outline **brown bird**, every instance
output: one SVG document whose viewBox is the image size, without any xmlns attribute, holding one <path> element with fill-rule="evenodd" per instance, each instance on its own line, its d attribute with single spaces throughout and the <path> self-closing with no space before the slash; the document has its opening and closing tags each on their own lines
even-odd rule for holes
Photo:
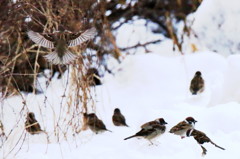
<svg viewBox="0 0 240 159">
<path fill-rule="evenodd" d="M 5 137 L 4 127 L 2 122 L 1 121 L 0 119 L 0 139 L 3 137 Z M 1 147 L 0 146 L 0 148 L 1 148 Z"/>
<path fill-rule="evenodd" d="M 82 130 L 86 130 L 88 127 L 87 123 L 88 121 L 88 114 L 87 113 L 83 113 L 83 125 Z"/>
<path fill-rule="evenodd" d="M 216 147 L 221 148 L 219 149 L 225 150 L 225 149 L 219 146 L 213 142 L 212 141 L 206 134 L 198 130 L 194 129 L 189 129 L 186 133 L 187 137 L 193 136 L 194 138 L 200 145 L 202 149 L 203 150 L 202 155 L 206 155 L 207 150 L 205 150 L 207 149 L 203 147 L 202 144 L 210 142 L 212 144 Z"/>
<path fill-rule="evenodd" d="M 141 126 L 142 129 L 147 129 L 152 127 L 150 126 L 161 123 L 164 124 L 163 119 L 164 118 L 158 118 L 154 120 L 146 123 L 142 125 Z"/>
<path fill-rule="evenodd" d="M 91 130 L 97 134 L 100 132 L 106 131 L 113 132 L 109 130 L 108 130 L 102 120 L 98 119 L 98 118 L 95 113 L 91 113 L 87 115 L 87 125 Z"/>
<path fill-rule="evenodd" d="M 192 94 L 193 95 L 197 95 L 198 93 L 202 93 L 204 90 L 204 81 L 202 77 L 201 76 L 201 72 L 199 71 L 198 70 L 195 74 L 194 78 L 191 80 L 190 89 L 190 90 Z"/>
<path fill-rule="evenodd" d="M 74 33 L 67 31 L 57 31 L 51 34 L 42 34 L 32 31 L 31 30 L 27 32 L 29 38 L 38 45 L 47 48 L 53 49 L 55 50 L 51 53 L 45 56 L 46 59 L 54 64 L 68 64 L 78 58 L 79 57 L 75 54 L 69 51 L 68 47 L 73 47 L 79 45 L 88 40 L 92 39 L 96 33 L 96 28 L 92 28 L 87 30 L 82 33 Z"/>
<path fill-rule="evenodd" d="M 142 129 L 134 135 L 128 137 L 123 140 L 127 140 L 134 137 L 142 137 L 150 141 L 151 144 L 154 144 L 151 141 L 151 139 L 155 138 L 161 135 L 165 132 L 166 128 L 166 126 L 164 126 L 168 123 L 162 118 L 161 118 L 157 119 L 157 120 L 146 123 L 141 126 Z"/>
<path fill-rule="evenodd" d="M 195 124 L 197 121 L 192 117 L 188 117 L 183 121 L 179 122 L 178 124 L 171 128 L 169 132 L 174 134 L 176 135 L 180 135 L 182 139 L 183 138 L 184 138 L 186 134 L 187 130 L 192 129 L 190 128 L 194 128 Z"/>
<path fill-rule="evenodd" d="M 25 126 L 26 131 L 33 135 L 35 134 L 39 134 L 40 133 L 45 131 L 41 130 L 40 124 L 38 122 L 35 118 L 35 116 L 33 112 L 29 112 L 27 115 L 26 119 Z"/>
<path fill-rule="evenodd" d="M 128 125 L 126 123 L 125 117 L 121 114 L 121 112 L 119 108 L 116 108 L 114 111 L 114 113 L 112 117 L 113 124 L 116 126 L 127 126 L 128 127 Z"/>
</svg>

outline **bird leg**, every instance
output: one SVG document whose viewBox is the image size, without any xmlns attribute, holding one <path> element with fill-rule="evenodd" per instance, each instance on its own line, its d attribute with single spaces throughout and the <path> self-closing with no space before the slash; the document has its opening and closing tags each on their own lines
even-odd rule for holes
<svg viewBox="0 0 240 159">
<path fill-rule="evenodd" d="M 152 141 L 151 140 L 147 140 L 150 142 L 149 146 L 150 146 L 154 145 Z"/>
<path fill-rule="evenodd" d="M 202 156 L 206 155 L 207 151 L 206 147 L 205 149 L 202 145 L 200 145 L 203 151 L 202 154 Z"/>
<path fill-rule="evenodd" d="M 181 139 L 184 139 L 185 137 L 186 136 L 181 136 Z"/>
<path fill-rule="evenodd" d="M 158 144 L 154 142 L 154 144 L 151 140 L 147 140 L 150 142 L 149 146 L 158 146 Z"/>
</svg>

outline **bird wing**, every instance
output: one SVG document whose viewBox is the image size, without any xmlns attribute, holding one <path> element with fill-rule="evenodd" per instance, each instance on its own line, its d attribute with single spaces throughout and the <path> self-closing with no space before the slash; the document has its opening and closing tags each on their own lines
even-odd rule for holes
<svg viewBox="0 0 240 159">
<path fill-rule="evenodd" d="M 93 38 L 96 33 L 96 29 L 94 27 L 92 28 L 87 30 L 79 35 L 78 36 L 78 37 L 74 39 L 69 41 L 69 47 L 73 47 L 79 45 L 84 42 L 92 38 Z"/>
<path fill-rule="evenodd" d="M 193 136 L 196 141 L 200 144 L 202 144 L 206 142 L 210 142 L 210 138 L 208 138 L 206 134 L 198 130 L 194 129 L 191 134 L 191 136 Z"/>
<path fill-rule="evenodd" d="M 186 129 L 190 129 L 192 126 L 184 121 L 183 121 L 179 123 L 175 126 L 170 129 L 170 133 L 174 133 L 174 132 Z"/>
<path fill-rule="evenodd" d="M 143 129 L 147 129 L 152 128 L 153 124 L 154 125 L 159 123 L 155 121 L 151 121 L 149 122 L 148 122 L 142 125 L 141 128 Z"/>
<path fill-rule="evenodd" d="M 44 36 L 36 32 L 30 30 L 30 31 L 27 32 L 29 38 L 34 42 L 40 46 L 42 46 L 48 48 L 54 48 L 54 46 L 53 42 L 52 42 L 44 37 Z"/>
<path fill-rule="evenodd" d="M 151 127 L 147 128 L 142 128 L 138 133 L 137 131 L 136 136 L 146 136 L 150 135 L 155 132 L 160 130 L 162 133 L 165 132 L 166 127 L 159 124 L 153 124 Z"/>
<path fill-rule="evenodd" d="M 114 115 L 113 118 L 114 122 L 119 122 L 117 123 L 125 124 L 125 117 L 122 115 Z"/>
<path fill-rule="evenodd" d="M 203 81 L 202 77 L 194 77 L 191 82 L 190 90 L 191 89 L 192 90 L 196 90 L 197 88 L 197 90 L 202 88 L 204 85 L 204 79 Z"/>
</svg>

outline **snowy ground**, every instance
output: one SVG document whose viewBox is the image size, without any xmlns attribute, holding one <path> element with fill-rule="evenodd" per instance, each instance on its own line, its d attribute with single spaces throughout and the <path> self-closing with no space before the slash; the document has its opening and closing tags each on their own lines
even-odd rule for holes
<svg viewBox="0 0 240 159">
<path fill-rule="evenodd" d="M 200 52 L 183 56 L 178 53 L 172 51 L 172 42 L 159 35 L 150 36 L 150 31 L 144 27 L 144 21 L 138 21 L 134 24 L 123 25 L 117 34 L 117 44 L 121 47 L 135 45 L 137 40 L 143 42 L 155 40 L 160 38 L 165 41 L 158 45 L 151 45 L 147 48 L 153 53 L 145 54 L 139 54 L 145 51 L 139 48 L 136 56 L 126 56 L 121 65 L 116 65 L 115 61 L 108 61 L 114 70 L 115 76 L 107 74 L 102 80 L 104 84 L 93 89 L 96 110 L 90 108 L 91 111 L 96 111 L 99 118 L 103 120 L 109 130 L 114 131 L 96 135 L 89 130 L 81 132 L 77 135 L 67 134 L 68 141 L 62 136 L 56 138 L 54 127 L 58 120 L 64 123 L 63 119 L 70 114 L 65 108 L 60 106 L 61 101 L 66 107 L 66 99 L 62 98 L 68 77 L 67 72 L 63 79 L 59 80 L 55 78 L 44 93 L 39 95 L 25 94 L 9 98 L 0 103 L 0 118 L 3 122 L 6 134 L 11 134 L 0 150 L 0 158 L 17 159 L 53 159 L 57 158 L 72 159 L 84 158 L 88 159 L 99 158 L 110 159 L 135 158 L 140 159 L 151 158 L 172 159 L 176 158 L 183 159 L 202 158 L 200 147 L 193 138 L 180 139 L 180 137 L 168 133 L 169 129 L 187 116 L 192 116 L 198 121 L 195 128 L 205 132 L 214 142 L 227 149 L 223 151 L 210 144 L 204 144 L 208 151 L 205 158 L 232 159 L 240 159 L 239 149 L 240 145 L 240 84 L 240 55 L 229 55 L 237 53 L 239 40 L 237 34 L 239 29 L 238 25 L 232 25 L 233 21 L 238 22 L 240 11 L 238 0 L 234 0 L 230 3 L 224 0 L 204 0 L 197 12 L 189 17 L 195 19 L 193 30 L 199 35 L 198 39 L 191 37 L 185 41 L 184 52 L 189 52 L 191 43 L 195 44 Z M 142 124 L 162 116 L 168 123 L 166 133 L 154 141 L 155 145 L 150 147 L 147 140 L 134 138 L 126 141 L 122 139 L 139 131 Z M 48 140 L 45 134 L 33 135 L 27 134 L 24 129 L 25 115 L 28 110 L 34 112 L 43 129 L 47 131 L 49 135 Z M 189 95 L 189 83 L 196 71 L 201 71 L 206 83 L 206 89 L 204 93 L 196 96 Z M 114 126 L 110 121 L 115 107 L 119 107 L 126 118 L 129 128 Z M 45 80 L 41 77 L 39 81 L 44 89 Z M 216 50 L 217 54 L 206 50 Z M 130 38 L 124 39 L 127 32 Z M 22 102 L 26 99 L 26 107 Z M 177 56 L 164 56 L 166 55 L 179 55 Z"/>
<path fill-rule="evenodd" d="M 231 56 L 227 59 L 213 53 L 202 52 L 191 55 L 174 57 L 164 57 L 154 54 L 150 54 L 130 56 L 119 66 L 120 71 L 116 76 L 108 75 L 104 77 L 104 85 L 96 87 L 97 114 L 105 123 L 108 129 L 112 130 L 113 133 L 107 132 L 96 135 L 89 130 L 85 131 L 74 137 L 69 137 L 68 141 L 61 139 L 60 144 L 53 134 L 54 114 L 58 116 L 59 105 L 61 96 L 63 92 L 64 80 L 55 80 L 52 85 L 46 92 L 48 103 L 46 107 L 42 107 L 43 95 L 34 96 L 29 94 L 24 97 L 27 101 L 27 106 L 29 110 L 35 112 L 37 118 L 42 126 L 50 135 L 50 142 L 48 145 L 45 134 L 31 136 L 27 135 L 20 151 L 14 158 L 25 159 L 35 158 L 35 159 L 69 158 L 73 159 L 82 157 L 91 159 L 96 158 L 172 158 L 201 158 L 201 149 L 192 138 L 180 139 L 180 137 L 173 135 L 167 132 L 156 140 L 154 146 L 149 146 L 149 142 L 143 139 L 134 138 L 127 141 L 122 140 L 127 136 L 131 135 L 140 130 L 140 125 L 156 118 L 163 117 L 168 123 L 167 128 L 168 130 L 177 123 L 188 116 L 192 116 L 198 120 L 196 128 L 203 131 L 215 142 L 227 149 L 223 151 L 210 144 L 204 145 L 208 150 L 208 155 L 204 158 L 229 158 L 236 159 L 240 158 L 240 154 L 238 149 L 240 146 L 240 128 L 236 125 L 240 125 L 240 112 L 239 95 L 240 87 L 237 80 L 233 80 L 240 72 L 239 60 L 240 56 Z M 18 120 L 22 99 L 19 97 L 14 97 L 4 101 L 3 106 L 3 122 L 7 131 L 13 128 Z M 202 94 L 195 96 L 190 95 L 188 87 L 190 82 L 196 70 L 201 70 L 206 83 L 206 91 Z M 24 130 L 24 117 L 17 125 L 10 138 L 1 151 L 2 155 L 8 152 L 12 146 L 16 144 L 17 140 Z M 114 107 L 119 107 L 125 116 L 130 127 L 116 127 L 112 124 L 111 119 Z M 11 155 L 7 157 L 13 158 Z"/>
</svg>

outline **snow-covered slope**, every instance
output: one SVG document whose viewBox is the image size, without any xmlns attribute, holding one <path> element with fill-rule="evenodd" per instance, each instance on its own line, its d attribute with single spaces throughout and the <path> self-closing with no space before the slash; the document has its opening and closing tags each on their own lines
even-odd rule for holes
<svg viewBox="0 0 240 159">
<path fill-rule="evenodd" d="M 154 54 L 137 55 L 127 57 L 122 64 L 118 66 L 118 71 L 115 76 L 107 75 L 103 79 L 104 85 L 96 87 L 95 91 L 96 110 L 97 114 L 104 122 L 108 129 L 112 130 L 112 133 L 108 132 L 96 135 L 89 130 L 84 131 L 73 137 L 70 133 L 67 134 L 68 140 L 61 138 L 59 143 L 55 135 L 53 129 L 60 112 L 60 104 L 67 77 L 61 80 L 55 79 L 51 86 L 46 91 L 47 101 L 44 105 L 44 95 L 39 95 L 35 96 L 30 94 L 23 97 L 27 102 L 26 106 L 29 111 L 33 111 L 42 126 L 49 133 L 49 137 L 48 141 L 45 134 L 35 135 L 27 135 L 19 141 L 20 136 L 25 133 L 24 126 L 26 110 L 22 111 L 22 97 L 12 97 L 4 101 L 1 110 L 3 110 L 3 121 L 7 135 L 13 127 L 13 131 L 1 151 L 1 156 L 5 155 L 17 144 L 21 149 L 14 158 L 17 148 L 6 158 L 29 159 L 33 158 L 37 159 L 64 158 L 68 159 L 87 158 L 91 159 L 96 158 L 139 158 L 164 158 L 168 159 L 172 158 L 201 158 L 201 148 L 193 138 L 180 139 L 180 137 L 168 133 L 169 129 L 187 116 L 192 116 L 198 120 L 196 128 L 205 132 L 214 142 L 227 149 L 223 151 L 210 144 L 204 144 L 208 151 L 206 158 L 216 158 L 223 159 L 227 158 L 236 159 L 240 158 L 240 154 L 238 149 L 240 146 L 240 119 L 240 107 L 238 94 L 239 90 L 238 85 L 238 74 L 240 74 L 240 67 L 238 63 L 239 56 L 231 56 L 227 59 L 213 53 L 207 52 L 200 52 L 195 54 L 176 57 L 164 57 Z M 168 123 L 166 133 L 154 141 L 155 145 L 150 146 L 147 140 L 134 138 L 126 141 L 122 139 L 139 131 L 142 124 L 160 117 L 163 117 Z M 198 70 L 202 71 L 203 77 L 206 82 L 206 88 L 205 92 L 199 95 L 195 96 L 190 95 L 189 88 L 189 84 L 194 74 Z M 115 127 L 111 121 L 111 117 L 116 106 L 121 109 L 126 118 L 129 128 L 123 127 Z M 60 116 L 67 116 L 63 111 Z"/>
</svg>

